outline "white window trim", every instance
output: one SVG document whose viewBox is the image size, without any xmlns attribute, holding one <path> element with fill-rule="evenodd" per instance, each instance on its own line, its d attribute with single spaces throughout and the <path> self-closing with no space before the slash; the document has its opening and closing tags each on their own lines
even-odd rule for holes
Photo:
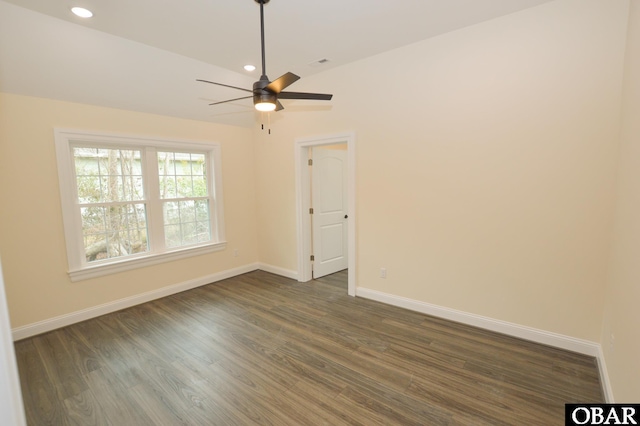
<svg viewBox="0 0 640 426">
<path fill-rule="evenodd" d="M 73 282 L 153 265 L 222 250 L 227 247 L 224 229 L 224 210 L 222 189 L 221 151 L 220 144 L 215 142 L 157 138 L 115 134 L 56 128 L 54 132 L 64 231 L 67 251 L 68 273 Z M 169 150 L 192 150 L 210 153 L 207 172 L 213 177 L 213 187 L 209 188 L 215 201 L 214 207 L 211 211 L 213 218 L 212 238 L 215 242 L 157 252 L 141 254 L 100 264 L 87 264 L 82 261 L 84 254 L 81 229 L 78 225 L 81 221 L 75 193 L 76 185 L 69 147 L 78 142 L 98 143 L 125 146 L 129 149 L 133 146 L 162 148 Z"/>
</svg>

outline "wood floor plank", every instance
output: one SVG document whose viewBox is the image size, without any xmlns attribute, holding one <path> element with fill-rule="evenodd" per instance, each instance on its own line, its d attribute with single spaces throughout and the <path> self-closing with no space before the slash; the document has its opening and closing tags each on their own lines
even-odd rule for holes
<svg viewBox="0 0 640 426">
<path fill-rule="evenodd" d="M 207 365 L 203 364 L 198 360 L 187 357 L 178 361 L 174 361 L 172 365 L 189 383 L 194 388 L 204 397 L 197 402 L 197 409 L 202 412 L 198 417 L 203 417 L 207 420 L 201 422 L 202 424 L 223 425 L 248 424 L 249 419 L 241 415 L 239 415 L 233 403 L 228 400 L 223 390 L 218 389 L 215 385 L 217 378 L 211 376 L 211 365 Z"/>
<path fill-rule="evenodd" d="M 85 375 L 100 368 L 101 364 L 97 353 L 82 337 L 73 332 L 72 328 L 64 328 L 59 330 L 62 335 L 61 339 L 64 343 L 65 347 L 78 370 L 83 375 Z"/>
<path fill-rule="evenodd" d="M 139 408 L 145 415 L 152 419 L 153 424 L 159 426 L 168 426 L 181 425 L 188 426 L 192 423 L 187 414 L 175 411 L 173 407 L 167 406 L 166 401 L 161 394 L 159 394 L 145 383 L 141 383 L 127 390 L 127 395 Z M 132 425 L 135 423 L 124 423 Z"/>
<path fill-rule="evenodd" d="M 120 425 L 133 424 L 141 426 L 151 426 L 155 423 L 142 411 L 139 406 L 133 403 L 128 395 L 127 391 L 108 368 L 104 368 L 93 371 L 86 375 L 85 379 L 102 409 L 109 417 L 114 425 Z"/>
<path fill-rule="evenodd" d="M 73 362 L 69 362 L 72 358 L 67 350 L 67 345 L 60 340 L 64 338 L 61 330 L 56 330 L 45 334 L 39 339 L 33 340 L 35 345 L 51 380 L 55 385 L 59 399 L 63 400 L 88 389 L 78 366 Z"/>
<path fill-rule="evenodd" d="M 69 420 L 66 416 L 64 406 L 58 396 L 57 391 L 47 372 L 40 354 L 34 344 L 33 338 L 15 343 L 15 349 L 23 399 L 25 407 L 26 418 L 29 425 L 69 425 Z"/>
<path fill-rule="evenodd" d="M 603 402 L 603 392 L 595 358 L 538 344 L 347 295 L 346 270 L 305 284 L 259 270 L 23 340 L 15 344 L 28 425 L 112 424 L 125 426 L 168 425 L 500 425 L 562 425 L 565 402 Z"/>
<path fill-rule="evenodd" d="M 351 386 L 347 386 L 343 392 L 337 398 L 344 399 L 352 405 L 358 406 L 375 413 L 384 420 L 383 423 L 399 424 L 408 426 L 412 425 L 417 426 L 422 426 L 427 422 L 434 424 L 445 424 L 449 422 L 450 414 L 443 410 L 437 410 L 432 405 L 431 410 L 420 410 L 417 404 L 411 404 L 413 409 L 409 409 L 405 406 L 401 407 L 397 402 L 386 397 L 377 392 L 372 392 L 365 389 L 357 389 Z"/>
<path fill-rule="evenodd" d="M 314 411 L 320 420 L 312 424 L 337 426 L 342 425 L 349 425 L 366 426 L 365 419 L 359 418 L 358 414 L 353 410 L 345 409 L 337 403 L 337 397 L 342 390 L 335 394 L 316 384 L 303 379 L 283 396 L 294 401 L 299 400 L 305 401 L 310 411 Z"/>
<path fill-rule="evenodd" d="M 177 372 L 169 361 L 174 361 L 173 357 L 166 360 L 153 351 L 149 350 L 139 336 L 133 336 L 122 341 L 122 345 L 128 359 L 137 364 L 142 372 L 141 380 L 145 387 L 153 392 L 168 409 L 175 413 L 177 418 L 185 418 L 180 414 L 190 412 L 199 405 L 199 401 L 205 398 L 197 390 L 190 385 L 188 380 Z"/>
<path fill-rule="evenodd" d="M 91 390 L 88 389 L 64 400 L 64 404 L 66 408 L 67 415 L 71 424 L 79 426 L 115 426 L 98 403 Z"/>
<path fill-rule="evenodd" d="M 113 328 L 105 325 L 105 317 L 96 319 L 77 324 L 70 328 L 73 332 L 80 333 L 96 352 L 103 367 L 117 380 L 120 385 L 126 389 L 134 387 L 141 383 L 142 372 L 136 363 L 130 362 L 122 348 L 120 343 L 120 339 L 126 338 L 127 334 L 121 335 L 114 334 Z M 110 314 L 107 319 L 114 318 Z"/>
</svg>

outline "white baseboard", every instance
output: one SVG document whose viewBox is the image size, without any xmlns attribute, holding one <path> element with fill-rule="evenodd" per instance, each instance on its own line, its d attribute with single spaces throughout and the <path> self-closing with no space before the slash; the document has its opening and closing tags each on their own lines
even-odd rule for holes
<svg viewBox="0 0 640 426">
<path fill-rule="evenodd" d="M 216 273 L 144 293 L 74 312 L 24 326 L 12 329 L 12 336 L 15 341 L 50 331 L 73 324 L 140 304 L 215 282 L 256 270 L 261 268 L 258 263 L 254 263 L 240 267 Z"/>
<path fill-rule="evenodd" d="M 298 279 L 298 273 L 295 271 L 282 268 L 262 263 L 258 263 L 257 269 L 259 269 L 271 273 L 296 280 Z"/>
<path fill-rule="evenodd" d="M 596 357 L 600 356 L 600 345 L 594 342 L 524 326 L 452 309 L 419 301 L 364 288 L 358 287 L 356 291 L 357 296 L 373 300 L 434 316 L 520 338 Z"/>
</svg>

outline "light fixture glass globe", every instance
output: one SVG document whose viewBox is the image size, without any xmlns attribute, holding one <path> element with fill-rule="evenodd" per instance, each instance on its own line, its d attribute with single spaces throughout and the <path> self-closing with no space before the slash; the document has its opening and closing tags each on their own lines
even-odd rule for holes
<svg viewBox="0 0 640 426">
<path fill-rule="evenodd" d="M 276 108 L 276 104 L 271 102 L 261 102 L 255 104 L 255 108 L 259 111 L 266 112 L 274 111 Z"/>
</svg>

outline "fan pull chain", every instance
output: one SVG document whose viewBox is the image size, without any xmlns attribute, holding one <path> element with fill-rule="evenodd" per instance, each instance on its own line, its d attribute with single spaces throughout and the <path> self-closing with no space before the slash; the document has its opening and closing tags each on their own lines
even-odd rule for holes
<svg viewBox="0 0 640 426">
<path fill-rule="evenodd" d="M 267 128 L 269 136 L 271 134 L 270 121 L 270 113 L 267 113 Z M 263 111 L 261 114 L 261 122 L 262 120 L 261 126 L 261 130 L 265 130 L 264 121 L 264 117 L 265 113 Z"/>
</svg>

